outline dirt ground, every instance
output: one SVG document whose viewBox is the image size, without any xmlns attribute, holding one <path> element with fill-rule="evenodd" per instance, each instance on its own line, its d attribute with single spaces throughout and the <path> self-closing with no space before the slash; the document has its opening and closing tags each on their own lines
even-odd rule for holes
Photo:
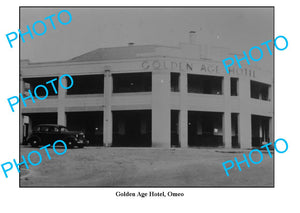
<svg viewBox="0 0 300 213">
<path fill-rule="evenodd" d="M 245 163 L 241 164 L 242 171 L 238 170 L 237 165 L 233 169 L 229 171 L 230 176 L 226 176 L 222 163 L 228 160 L 234 160 L 234 156 L 241 161 L 245 152 L 247 157 L 250 150 L 199 149 L 192 148 L 182 149 L 132 148 L 118 148 L 88 147 L 81 149 L 68 149 L 64 155 L 56 155 L 52 149 L 48 149 L 52 160 L 49 160 L 45 151 L 25 146 L 21 146 L 21 155 L 24 155 L 27 160 L 27 154 L 34 150 L 39 150 L 42 156 L 42 162 L 37 166 L 33 166 L 29 164 L 29 170 L 24 167 L 21 168 L 20 179 L 20 187 L 52 186 L 61 187 L 76 187 L 80 186 L 91 187 L 104 187 L 133 186 L 146 187 L 150 186 L 187 187 L 206 187 L 215 186 L 219 187 L 244 186 L 252 186 L 273 187 L 273 157 L 271 160 L 267 152 L 263 154 L 263 161 L 259 164 L 255 165 L 250 162 L 250 169 Z M 36 154 L 31 155 L 31 161 L 35 163 L 39 160 Z M 253 154 L 253 160 L 259 161 L 259 155 Z"/>
</svg>

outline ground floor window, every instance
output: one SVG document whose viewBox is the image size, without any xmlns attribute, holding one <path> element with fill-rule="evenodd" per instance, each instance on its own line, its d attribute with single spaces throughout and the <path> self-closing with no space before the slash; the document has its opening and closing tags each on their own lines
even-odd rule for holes
<svg viewBox="0 0 300 213">
<path fill-rule="evenodd" d="M 103 112 L 101 111 L 93 111 L 91 112 L 67 112 L 66 115 L 66 121 L 68 130 L 75 131 L 80 131 L 84 132 L 86 139 L 89 140 L 89 145 L 96 146 L 103 146 Z"/>
<path fill-rule="evenodd" d="M 219 112 L 209 112 L 193 111 L 189 111 L 188 114 L 188 145 L 191 146 L 205 146 L 209 147 L 222 146 L 223 144 L 223 132 L 222 128 L 223 124 L 222 123 L 223 113 Z"/>
<path fill-rule="evenodd" d="M 232 148 L 240 148 L 239 135 L 239 113 L 231 113 L 231 140 Z"/>
<path fill-rule="evenodd" d="M 23 143 L 27 137 L 31 134 L 34 127 L 40 124 L 57 124 L 57 113 L 25 113 L 21 116 L 23 116 Z"/>
<path fill-rule="evenodd" d="M 254 147 L 258 147 L 262 146 L 262 142 L 270 142 L 270 122 L 271 118 L 269 117 L 256 115 L 252 115 L 251 118 L 252 139 L 252 146 Z"/>
<path fill-rule="evenodd" d="M 151 147 L 152 142 L 151 129 L 151 110 L 128 110 L 124 111 L 112 111 L 113 119 L 113 141 L 112 146 L 119 147 Z"/>
<path fill-rule="evenodd" d="M 180 147 L 179 136 L 179 115 L 180 111 L 178 110 L 171 110 L 171 147 Z"/>
</svg>

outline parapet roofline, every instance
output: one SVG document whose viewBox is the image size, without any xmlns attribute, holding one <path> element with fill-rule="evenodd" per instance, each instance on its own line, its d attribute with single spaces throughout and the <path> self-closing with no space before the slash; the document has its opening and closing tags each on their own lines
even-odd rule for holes
<svg viewBox="0 0 300 213">
<path fill-rule="evenodd" d="M 145 57 L 143 54 L 155 53 L 155 49 L 158 48 L 165 48 L 176 49 L 176 50 L 180 49 L 179 47 L 162 45 L 155 45 L 149 44 L 151 45 L 135 45 L 116 47 L 112 47 L 100 48 L 96 49 L 75 57 L 68 60 L 60 61 L 54 61 L 34 62 L 30 62 L 30 60 L 26 59 L 21 59 L 20 61 L 22 65 L 32 65 L 47 64 L 51 64 L 79 62 L 99 61 L 103 61 L 128 59 L 141 58 Z M 132 50 L 136 54 L 131 53 L 130 57 L 111 57 L 107 58 L 95 57 L 95 55 L 102 53 L 102 54 L 106 52 L 107 51 L 117 51 L 119 50 L 123 50 L 122 54 L 124 54 L 124 55 L 128 54 L 128 50 Z"/>
<path fill-rule="evenodd" d="M 117 47 L 99 48 L 97 49 L 73 58 L 68 61 L 71 62 L 76 62 L 91 61 L 112 60 L 130 59 L 143 57 L 143 54 L 155 53 L 157 48 L 161 47 L 164 48 L 179 49 L 179 47 L 166 46 L 162 45 L 130 45 L 128 46 Z"/>
<path fill-rule="evenodd" d="M 179 46 L 171 46 L 150 44 L 148 45 L 133 45 L 114 47 L 99 48 L 80 55 L 75 57 L 68 60 L 60 61 L 38 62 L 34 62 L 32 63 L 28 60 L 21 60 L 21 66 L 31 65 L 56 64 L 70 63 L 77 62 L 77 63 L 84 62 L 93 62 L 110 61 L 132 59 L 136 59 L 153 56 L 162 57 L 183 57 L 187 59 L 198 59 L 208 61 L 220 61 L 212 55 L 201 55 L 199 47 L 201 47 L 201 44 L 179 43 Z M 228 48 L 211 46 L 211 48 L 216 48 L 220 49 L 225 50 L 227 56 L 233 54 L 228 52 Z M 195 58 L 191 56 L 195 54 Z"/>
</svg>

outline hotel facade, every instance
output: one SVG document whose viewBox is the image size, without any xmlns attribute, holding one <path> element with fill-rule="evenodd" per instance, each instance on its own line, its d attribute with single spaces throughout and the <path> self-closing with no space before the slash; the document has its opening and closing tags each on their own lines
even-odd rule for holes
<svg viewBox="0 0 300 213">
<path fill-rule="evenodd" d="M 190 32 L 190 41 L 186 43 L 180 43 L 178 47 L 172 47 L 156 45 L 136 45 L 131 43 L 123 47 L 101 48 L 68 60 L 59 62 L 31 63 L 27 60 L 22 60 L 20 66 L 20 92 L 24 97 L 28 96 L 28 89 L 32 91 L 38 85 L 42 84 L 48 87 L 49 95 L 44 101 L 36 99 L 34 104 L 30 99 L 26 100 L 26 107 L 20 102 L 20 139 L 21 143 L 31 132 L 33 127 L 38 124 L 58 124 L 66 126 L 70 130 L 79 130 L 84 131 L 91 144 L 96 146 L 135 147 L 204 147 L 247 148 L 258 147 L 264 142 L 274 142 L 274 120 L 273 70 L 265 70 L 255 66 L 245 65 L 241 68 L 234 66 L 230 68 L 230 74 L 227 74 L 221 61 L 227 57 L 231 57 L 229 49 L 210 46 L 196 43 L 194 32 Z M 70 74 L 74 81 L 72 88 L 65 90 L 55 81 L 58 94 L 54 93 L 51 85 L 45 83 L 64 74 Z M 67 77 L 62 83 L 69 86 L 70 82 Z M 41 97 L 45 95 L 41 89 L 36 91 Z"/>
</svg>

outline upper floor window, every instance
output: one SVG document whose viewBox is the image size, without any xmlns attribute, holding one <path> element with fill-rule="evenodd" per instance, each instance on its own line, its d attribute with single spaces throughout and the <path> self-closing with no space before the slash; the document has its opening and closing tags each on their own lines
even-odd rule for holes
<svg viewBox="0 0 300 213">
<path fill-rule="evenodd" d="M 213 76 L 204 75 L 188 74 L 188 92 L 191 93 L 210 94 L 216 95 L 220 95 L 224 92 L 222 92 L 222 87 L 223 77 Z"/>
<path fill-rule="evenodd" d="M 151 92 L 152 88 L 152 79 L 151 72 L 146 72 L 148 73 L 128 73 L 114 74 L 112 75 L 113 79 L 113 93 L 122 93 L 141 92 Z"/>
<path fill-rule="evenodd" d="M 270 85 L 263 83 L 255 81 L 251 81 L 250 83 L 251 89 L 251 98 L 263 100 L 270 100 L 269 93 Z"/>
<path fill-rule="evenodd" d="M 58 79 L 54 81 L 53 82 L 57 91 L 57 95 L 55 92 L 55 91 L 52 86 L 51 83 L 46 84 L 46 82 L 47 82 L 54 79 L 56 77 L 41 77 L 37 78 L 25 78 L 23 79 L 24 83 L 24 91 L 21 92 L 27 96 L 29 96 L 28 90 L 30 90 L 33 95 L 35 95 L 34 92 L 35 87 L 39 86 L 37 85 L 42 85 L 46 87 L 47 88 L 47 92 L 43 87 L 38 87 L 36 90 L 36 95 L 42 98 L 43 97 L 45 97 L 48 91 L 48 96 L 53 96 L 58 95 L 58 89 L 59 91 L 58 84 Z"/>
<path fill-rule="evenodd" d="M 232 96 L 238 96 L 238 78 L 230 78 L 231 95 Z"/>
<path fill-rule="evenodd" d="M 171 92 L 178 92 L 180 91 L 179 87 L 180 89 L 179 82 L 180 75 L 179 73 L 175 73 L 171 72 Z"/>
<path fill-rule="evenodd" d="M 82 75 L 78 76 L 72 76 L 74 84 L 73 85 L 70 89 L 67 90 L 67 94 L 69 95 L 82 94 L 103 94 L 104 88 L 104 75 Z M 70 85 L 71 83 L 69 78 L 67 78 L 67 85 Z"/>
</svg>

